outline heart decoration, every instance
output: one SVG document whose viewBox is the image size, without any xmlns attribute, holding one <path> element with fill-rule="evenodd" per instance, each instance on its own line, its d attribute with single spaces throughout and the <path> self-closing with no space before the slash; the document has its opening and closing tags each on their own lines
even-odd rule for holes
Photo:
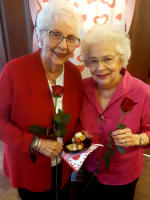
<svg viewBox="0 0 150 200">
<path fill-rule="evenodd" d="M 73 5 L 77 8 L 79 8 L 79 6 L 77 2 L 76 1 Z"/>
<path fill-rule="evenodd" d="M 97 1 L 98 0 L 87 0 L 87 3 L 90 4 Z"/>
<path fill-rule="evenodd" d="M 122 18 L 122 14 L 120 13 L 116 15 L 116 20 L 117 18 L 120 22 Z"/>
<path fill-rule="evenodd" d="M 77 67 L 81 73 L 84 69 L 86 67 L 83 65 L 78 65 Z"/>
<path fill-rule="evenodd" d="M 74 161 L 75 160 L 79 160 L 80 159 L 80 155 L 77 155 L 72 157 Z"/>
<path fill-rule="evenodd" d="M 48 2 L 50 1 L 48 0 L 43 0 L 43 3 Z"/>
<path fill-rule="evenodd" d="M 74 53 L 72 53 L 70 57 L 71 58 L 75 57 L 74 56 Z"/>
<path fill-rule="evenodd" d="M 79 48 L 81 44 L 81 43 L 80 41 L 76 47 L 77 48 Z"/>
<path fill-rule="evenodd" d="M 87 18 L 87 15 L 85 14 L 82 15 L 83 20 L 84 22 Z"/>
<path fill-rule="evenodd" d="M 95 16 L 93 20 L 95 24 L 97 23 L 102 24 L 106 24 L 109 18 L 110 17 L 106 14 L 101 15 L 103 16 Z"/>
<path fill-rule="evenodd" d="M 78 61 L 80 62 L 84 62 L 82 58 L 82 55 L 79 55 L 77 58 Z"/>
<path fill-rule="evenodd" d="M 107 4 L 110 8 L 114 8 L 116 4 L 116 0 L 101 0 L 101 1 L 103 4 Z M 111 3 L 109 2 L 111 1 Z"/>
<path fill-rule="evenodd" d="M 37 5 L 38 3 L 39 9 L 37 10 L 37 14 L 41 11 L 42 7 L 39 1 L 37 0 Z"/>
</svg>

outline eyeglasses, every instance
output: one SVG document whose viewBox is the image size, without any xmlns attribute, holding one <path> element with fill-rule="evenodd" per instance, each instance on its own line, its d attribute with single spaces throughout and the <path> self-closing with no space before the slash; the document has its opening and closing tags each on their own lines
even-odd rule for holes
<svg viewBox="0 0 150 200">
<path fill-rule="evenodd" d="M 75 37 L 76 36 L 71 35 L 65 36 L 67 37 L 63 36 L 63 34 L 61 32 L 57 31 L 41 30 L 44 31 L 48 32 L 49 36 L 49 37 L 52 42 L 59 43 L 65 38 L 66 38 L 66 42 L 68 46 L 73 47 L 78 45 L 80 41 L 80 39 Z"/>
<path fill-rule="evenodd" d="M 116 57 L 117 59 L 118 55 L 114 56 L 105 56 L 100 59 L 100 60 L 94 57 L 89 59 L 88 61 L 88 65 L 91 67 L 95 67 L 94 68 L 98 66 L 100 62 L 104 65 L 108 67 L 112 65 L 116 62 Z"/>
</svg>

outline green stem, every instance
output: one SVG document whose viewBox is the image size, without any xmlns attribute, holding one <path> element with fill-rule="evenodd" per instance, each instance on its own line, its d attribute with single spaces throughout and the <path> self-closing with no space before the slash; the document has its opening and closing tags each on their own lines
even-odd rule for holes
<svg viewBox="0 0 150 200">
<path fill-rule="evenodd" d="M 55 97 L 54 107 L 55 109 L 55 114 L 56 112 L 57 100 L 58 97 Z"/>
<path fill-rule="evenodd" d="M 86 192 L 89 186 L 93 181 L 94 179 L 94 175 L 92 175 L 90 181 L 85 185 L 84 190 Z"/>
<path fill-rule="evenodd" d="M 58 165 L 57 154 L 56 157 L 56 200 L 58 200 Z"/>
<path fill-rule="evenodd" d="M 123 112 L 123 113 L 120 119 L 118 124 L 117 125 L 117 129 L 123 119 L 126 113 L 127 112 Z"/>
<path fill-rule="evenodd" d="M 56 99 L 54 101 L 54 105 L 55 113 L 56 115 L 56 112 L 57 100 L 58 97 L 53 98 Z M 54 134 L 56 131 L 56 127 L 54 122 Z"/>
</svg>

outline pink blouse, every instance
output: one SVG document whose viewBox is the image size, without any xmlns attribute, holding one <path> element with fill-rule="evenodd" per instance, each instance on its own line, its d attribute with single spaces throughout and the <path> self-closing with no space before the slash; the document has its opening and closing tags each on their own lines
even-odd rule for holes
<svg viewBox="0 0 150 200">
<path fill-rule="evenodd" d="M 124 77 L 117 88 L 104 112 L 103 113 L 97 101 L 96 92 L 97 87 L 96 84 L 92 78 L 88 78 L 83 81 L 84 88 L 83 105 L 80 115 L 81 122 L 84 129 L 86 129 L 89 133 L 93 135 L 93 142 L 98 143 L 106 144 L 108 137 L 109 132 L 114 131 L 117 125 L 122 114 L 120 107 L 120 105 L 125 96 L 137 103 L 133 108 L 133 110 L 126 114 L 122 122 L 128 128 L 130 128 L 133 133 L 138 134 L 143 132 L 150 136 L 150 87 L 140 80 L 133 77 L 126 71 Z M 121 154 L 114 148 L 115 155 L 111 160 L 110 169 L 106 170 L 104 165 L 104 161 L 102 157 L 104 150 L 101 146 L 98 151 L 96 149 L 87 159 L 85 165 L 88 171 L 94 171 L 95 167 L 98 160 L 103 160 L 101 164 L 99 164 L 100 173 L 97 174 L 97 178 L 101 183 L 109 185 L 122 185 L 127 184 L 138 178 L 142 171 L 143 161 L 143 147 L 137 146 L 125 148 L 126 154 Z"/>
</svg>

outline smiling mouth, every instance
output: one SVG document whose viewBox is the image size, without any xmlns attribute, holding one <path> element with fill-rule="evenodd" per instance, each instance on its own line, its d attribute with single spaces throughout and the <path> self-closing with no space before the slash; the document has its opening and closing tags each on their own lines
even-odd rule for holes
<svg viewBox="0 0 150 200">
<path fill-rule="evenodd" d="M 68 55 L 63 53 L 53 51 L 53 52 L 57 57 L 62 58 L 66 57 Z"/>
<path fill-rule="evenodd" d="M 109 74 L 105 74 L 101 75 L 96 75 L 97 77 L 101 79 L 105 79 Z"/>
</svg>

